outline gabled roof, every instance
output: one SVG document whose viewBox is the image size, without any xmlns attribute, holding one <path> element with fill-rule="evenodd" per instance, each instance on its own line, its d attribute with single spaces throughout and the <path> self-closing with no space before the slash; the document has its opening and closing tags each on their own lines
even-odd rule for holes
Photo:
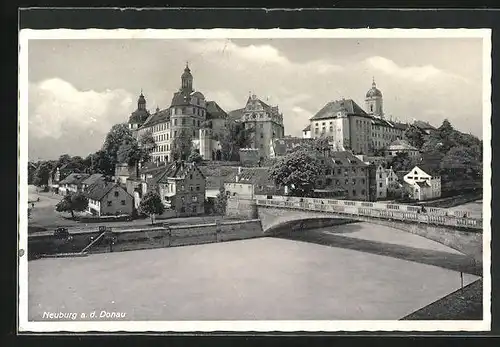
<svg viewBox="0 0 500 347">
<path fill-rule="evenodd" d="M 238 183 L 246 184 L 267 185 L 274 185 L 274 182 L 270 179 L 269 174 L 269 170 L 266 168 L 241 168 L 241 172 L 236 171 L 227 176 L 224 181 L 227 183 L 236 183 L 236 177 L 238 177 Z"/>
<path fill-rule="evenodd" d="M 148 117 L 141 127 L 143 128 L 152 126 L 161 123 L 165 123 L 169 121 L 170 121 L 170 116 L 169 111 L 168 109 L 164 109 L 156 112 Z"/>
<path fill-rule="evenodd" d="M 194 170 L 198 171 L 202 175 L 203 179 L 205 176 L 201 170 L 199 169 L 195 163 L 182 161 L 177 161 L 168 165 L 162 170 L 158 172 L 158 173 L 153 179 L 152 183 L 166 183 L 167 178 L 185 178 L 188 173 Z"/>
<path fill-rule="evenodd" d="M 327 103 L 323 108 L 314 115 L 311 119 L 312 120 L 335 118 L 337 117 L 337 112 L 343 111 L 349 115 L 353 115 L 368 116 L 368 114 L 358 105 L 351 99 L 346 99 L 344 100 L 338 100 Z"/>
<path fill-rule="evenodd" d="M 368 166 L 368 164 L 367 164 L 348 151 L 334 151 L 329 154 L 331 155 L 330 156 L 331 164 L 335 165 L 344 166 L 349 166 L 353 165 L 362 166 Z"/>
<path fill-rule="evenodd" d="M 245 108 L 240 108 L 242 109 L 237 109 L 229 112 L 228 115 L 228 119 L 235 122 L 240 121 L 243 115 Z"/>
<path fill-rule="evenodd" d="M 93 200 L 100 201 L 115 187 L 117 187 L 125 191 L 121 186 L 113 182 L 100 181 L 96 181 L 96 182 L 89 186 L 85 192 L 86 193 L 84 193 L 86 197 Z"/>
<path fill-rule="evenodd" d="M 72 184 L 77 185 L 81 184 L 84 180 L 90 176 L 89 174 L 77 173 L 73 173 L 69 175 L 66 178 L 59 182 L 61 184 Z"/>
<path fill-rule="evenodd" d="M 82 181 L 82 184 L 89 185 L 91 185 L 99 180 L 104 179 L 104 175 L 97 173 L 98 174 L 93 174 L 88 177 Z"/>
<path fill-rule="evenodd" d="M 423 162 L 416 165 L 416 166 L 429 175 L 433 176 L 440 176 L 439 169 L 427 163 Z"/>
<path fill-rule="evenodd" d="M 306 126 L 303 130 L 303 132 L 306 132 L 311 130 L 311 125 L 310 124 Z"/>
<path fill-rule="evenodd" d="M 389 150 L 408 150 L 417 151 L 417 148 L 414 147 L 409 144 L 408 141 L 404 140 L 396 140 L 392 142 L 391 142 L 387 148 Z"/>
<path fill-rule="evenodd" d="M 206 110 L 207 114 L 206 115 L 206 119 L 226 119 L 228 118 L 228 114 L 214 101 L 208 101 L 206 104 Z"/>
</svg>

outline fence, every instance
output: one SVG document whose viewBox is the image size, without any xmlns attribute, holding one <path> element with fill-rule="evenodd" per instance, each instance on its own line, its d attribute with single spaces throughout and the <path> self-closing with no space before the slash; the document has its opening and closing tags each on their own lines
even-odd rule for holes
<svg viewBox="0 0 500 347">
<path fill-rule="evenodd" d="M 280 198 L 276 199 L 270 198 L 263 196 L 257 196 L 256 200 L 256 204 L 262 206 L 284 207 L 288 208 L 324 212 L 334 212 L 349 215 L 398 220 L 406 222 L 413 222 L 477 229 L 483 229 L 482 220 L 469 217 L 465 218 L 454 215 L 447 215 L 438 209 L 424 212 L 419 208 L 414 206 L 388 204 L 384 206 L 369 207 L 368 203 L 356 201 L 334 200 L 324 199 L 302 198 L 289 198 L 288 200 Z"/>
</svg>

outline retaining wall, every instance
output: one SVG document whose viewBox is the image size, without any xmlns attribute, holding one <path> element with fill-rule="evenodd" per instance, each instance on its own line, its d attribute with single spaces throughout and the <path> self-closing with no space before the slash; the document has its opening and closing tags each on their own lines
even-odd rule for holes
<svg viewBox="0 0 500 347">
<path fill-rule="evenodd" d="M 239 240 L 264 236 L 260 221 L 255 219 L 242 221 L 226 221 L 219 223 L 213 223 L 194 225 L 176 225 L 170 226 L 166 224 L 162 227 L 143 229 L 116 230 L 111 234 L 116 238 L 111 246 L 104 238 L 89 249 L 87 253 L 94 253 L 168 247 L 192 245 Z M 28 251 L 29 259 L 33 259 L 45 254 L 68 253 L 76 253 L 81 251 L 101 234 L 96 227 L 95 231 L 81 231 L 71 233 L 70 239 L 64 240 L 57 239 L 52 235 L 29 235 L 28 240 Z"/>
</svg>

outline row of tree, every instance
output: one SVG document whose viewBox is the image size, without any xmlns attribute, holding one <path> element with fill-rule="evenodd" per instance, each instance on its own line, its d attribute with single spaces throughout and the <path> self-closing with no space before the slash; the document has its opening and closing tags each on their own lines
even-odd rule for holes
<svg viewBox="0 0 500 347">
<path fill-rule="evenodd" d="M 113 126 L 106 136 L 101 149 L 83 158 L 79 156 L 61 155 L 58 160 L 51 160 L 28 163 L 28 183 L 40 186 L 48 185 L 49 177 L 54 175 L 56 169 L 60 168 L 61 179 L 73 172 L 90 173 L 99 173 L 109 176 L 113 175 L 117 163 L 127 163 L 133 167 L 140 163 L 143 164 L 151 160 L 151 154 L 157 146 L 151 132 L 146 132 L 138 141 L 134 136 L 126 123 L 120 123 Z M 253 129 L 247 129 L 240 123 L 228 121 L 226 127 L 213 137 L 220 142 L 222 160 L 233 161 L 239 161 L 239 149 L 249 146 L 252 140 Z M 181 131 L 171 144 L 171 160 L 185 160 L 201 163 L 202 158 L 198 151 L 193 147 L 193 138 L 190 131 Z"/>
<path fill-rule="evenodd" d="M 423 157 L 432 157 L 436 161 L 441 162 L 440 168 L 443 172 L 452 169 L 464 169 L 470 171 L 471 175 L 482 174 L 483 141 L 471 134 L 463 133 L 453 128 L 452 124 L 446 119 L 445 119 L 439 128 L 429 134 L 425 134 L 422 130 L 415 125 L 410 125 L 403 135 L 409 143 L 420 151 Z M 398 154 L 390 164 L 395 171 L 402 170 L 408 170 L 419 162 L 419 159 L 409 157 L 407 154 Z"/>
</svg>

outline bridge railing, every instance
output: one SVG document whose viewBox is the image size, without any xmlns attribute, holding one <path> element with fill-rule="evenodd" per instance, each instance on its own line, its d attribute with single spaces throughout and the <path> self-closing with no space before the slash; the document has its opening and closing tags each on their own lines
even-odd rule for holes
<svg viewBox="0 0 500 347">
<path fill-rule="evenodd" d="M 422 207 L 403 204 L 397 204 L 386 202 L 371 202 L 351 200 L 325 199 L 315 198 L 306 198 L 287 196 L 279 196 L 273 195 L 269 196 L 263 195 L 256 195 L 254 199 L 263 200 L 267 200 L 269 199 L 279 201 L 285 201 L 293 203 L 298 203 L 306 200 L 321 204 L 352 206 L 391 210 L 397 210 L 417 213 L 422 211 Z M 450 211 L 449 209 L 434 207 L 425 207 L 425 213 L 430 215 L 449 216 L 472 218 L 471 213 L 467 211 Z"/>
<path fill-rule="evenodd" d="M 463 218 L 452 215 L 435 214 L 423 212 L 419 209 L 403 209 L 400 207 L 406 205 L 396 205 L 392 204 L 387 208 L 369 207 L 371 206 L 377 206 L 373 203 L 346 201 L 348 203 L 339 204 L 339 200 L 303 198 L 295 198 L 287 200 L 281 199 L 263 199 L 259 195 L 256 200 L 256 204 L 263 206 L 283 207 L 304 210 L 326 212 L 333 212 L 353 216 L 363 216 L 375 218 L 390 219 L 412 222 L 451 226 L 463 227 L 477 229 L 482 229 L 482 220 L 473 218 Z"/>
</svg>

